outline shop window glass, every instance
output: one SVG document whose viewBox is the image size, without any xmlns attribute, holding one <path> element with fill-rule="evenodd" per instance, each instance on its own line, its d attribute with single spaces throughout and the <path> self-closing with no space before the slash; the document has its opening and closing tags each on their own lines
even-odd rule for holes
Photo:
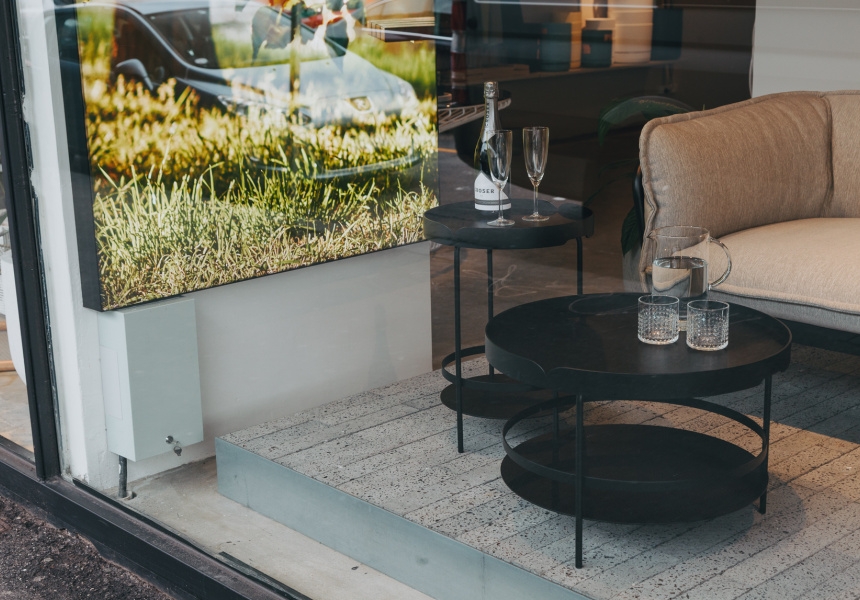
<svg viewBox="0 0 860 600">
<path fill-rule="evenodd" d="M 92 186 L 90 197 L 76 196 L 80 227 L 81 268 L 85 275 L 85 306 L 106 310 L 414 242 L 421 240 L 421 213 L 436 203 L 436 93 L 433 37 L 419 36 L 395 42 L 379 39 L 363 23 L 363 5 L 331 0 L 326 5 L 224 0 L 172 4 L 123 1 L 110 6 L 85 3 L 57 8 L 60 49 L 67 68 L 73 69 L 76 58 L 72 38 L 77 37 L 87 134 L 71 152 L 89 155 Z"/>
<path fill-rule="evenodd" d="M 11 201 L 11 187 L 9 183 L 9 170 L 4 161 L 3 151 L 0 149 L 0 445 L 6 446 L 32 460 L 34 449 L 29 407 L 28 393 L 25 381 L 21 332 L 17 311 L 16 289 L 10 243 L 9 222 L 7 216 L 7 203 Z M 0 123 L 0 141 L 5 149 L 5 141 L 2 123 Z"/>
<path fill-rule="evenodd" d="M 84 300 L 91 309 L 112 310 L 235 281 L 421 240 L 421 214 L 436 203 L 471 202 L 484 81 L 498 81 L 503 95 L 502 126 L 514 130 L 513 193 L 530 199 L 519 130 L 535 124 L 550 127 L 549 160 L 540 190 L 547 200 L 583 202 L 595 212 L 595 235 L 584 243 L 585 293 L 624 291 L 632 281 L 624 270 L 639 243 L 633 221 L 631 185 L 638 161 L 638 140 L 643 124 L 654 116 L 716 107 L 750 98 L 757 8 L 755 0 L 548 2 L 453 0 L 447 3 L 380 1 L 291 8 L 276 1 L 235 0 L 187 5 L 124 0 L 108 10 L 85 4 L 57 8 L 60 56 L 64 69 L 80 68 L 85 117 L 78 120 L 92 174 L 93 229 L 97 250 L 82 269 L 98 268 L 98 289 Z M 147 475 L 131 485 L 140 495 L 131 506 L 164 522 L 230 560 L 246 561 L 273 578 L 282 577 L 277 555 L 249 558 L 252 541 L 235 551 L 216 533 L 174 507 L 192 497 L 204 519 L 220 510 L 214 458 L 183 464 L 199 450 L 172 441 L 157 440 L 163 454 L 137 468 Z M 483 253 L 464 251 L 463 346 L 483 344 L 487 291 L 494 295 L 496 313 L 522 302 L 575 293 L 575 244 L 561 248 L 495 253 L 495 280 L 487 284 Z M 240 396 L 216 406 L 212 381 L 202 381 L 207 444 L 216 436 L 252 426 L 266 432 L 270 422 L 297 412 L 300 399 L 280 393 Z M 453 349 L 452 249 L 432 245 L 433 368 Z M 320 342 L 314 337 L 271 340 L 270 323 L 261 320 L 229 343 L 250 354 L 262 346 L 278 356 L 288 346 L 312 353 Z M 313 367 L 334 381 L 356 374 L 324 360 Z M 346 327 L 317 334 L 348 346 L 352 332 Z M 222 368 L 251 383 L 263 375 L 228 364 Z M 385 352 L 385 315 L 380 309 L 378 346 Z M 248 312 L 281 298 L 255 298 Z M 394 371 L 395 357 L 370 368 Z M 283 361 L 283 380 L 295 375 L 294 366 Z M 300 421 L 312 437 L 320 423 Z M 144 12 L 145 6 L 170 6 L 163 12 Z M 228 422 L 237 413 L 244 414 L 241 427 Z M 209 334 L 223 324 L 199 323 Z"/>
</svg>

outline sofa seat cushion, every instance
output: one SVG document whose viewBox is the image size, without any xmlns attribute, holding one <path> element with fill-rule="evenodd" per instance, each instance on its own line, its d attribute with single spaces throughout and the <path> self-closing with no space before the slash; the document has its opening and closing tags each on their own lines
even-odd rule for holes
<svg viewBox="0 0 860 600">
<path fill-rule="evenodd" d="M 860 332 L 860 277 L 857 273 L 860 262 L 860 218 L 817 218 L 790 221 L 753 228 L 722 237 L 732 256 L 733 268 L 727 281 L 715 289 L 715 295 L 763 310 L 775 316 L 823 326 Z M 711 278 L 723 271 L 718 248 L 711 251 Z"/>
</svg>

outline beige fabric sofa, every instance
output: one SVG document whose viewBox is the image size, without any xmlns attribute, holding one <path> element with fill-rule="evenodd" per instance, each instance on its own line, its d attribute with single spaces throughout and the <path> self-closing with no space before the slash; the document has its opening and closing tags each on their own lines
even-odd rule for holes
<svg viewBox="0 0 860 600">
<path fill-rule="evenodd" d="M 707 228 L 730 249 L 734 268 L 726 282 L 711 292 L 711 297 L 750 306 L 779 318 L 860 334 L 860 91 L 822 93 L 796 92 L 769 95 L 710 110 L 651 120 L 643 129 L 639 143 L 644 197 L 645 237 L 656 228 L 671 225 L 699 225 Z M 646 240 L 639 261 L 640 283 L 646 287 L 653 249 Z M 723 264 L 710 265 L 711 280 L 723 272 Z M 715 247 L 710 254 L 712 260 L 720 258 L 721 252 Z"/>
</svg>

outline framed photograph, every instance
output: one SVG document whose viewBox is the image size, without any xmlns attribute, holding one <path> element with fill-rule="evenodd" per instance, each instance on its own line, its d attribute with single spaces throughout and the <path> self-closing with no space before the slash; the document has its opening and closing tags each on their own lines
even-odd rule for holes
<svg viewBox="0 0 860 600">
<path fill-rule="evenodd" d="M 78 174 L 74 194 L 86 307 L 108 310 L 423 240 L 421 216 L 437 202 L 436 54 L 432 37 L 386 39 L 367 24 L 376 6 L 368 0 L 325 0 L 318 4 L 284 0 L 118 0 L 57 6 L 56 15 L 72 166 Z M 410 7 L 413 22 L 432 19 L 432 3 L 420 2 Z"/>
</svg>

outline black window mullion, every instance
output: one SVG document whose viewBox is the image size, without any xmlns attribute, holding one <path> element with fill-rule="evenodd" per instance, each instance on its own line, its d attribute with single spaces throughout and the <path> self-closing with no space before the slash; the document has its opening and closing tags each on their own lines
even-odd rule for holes
<svg viewBox="0 0 860 600">
<path fill-rule="evenodd" d="M 23 117 L 22 102 L 24 90 L 15 0 L 0 2 L 0 151 L 4 165 L 3 174 L 12 256 L 15 267 L 16 292 L 20 322 L 37 474 L 40 479 L 46 479 L 60 474 L 59 441 L 55 415 L 55 401 L 48 333 L 45 289 L 38 234 L 38 218 L 36 199 L 30 179 L 32 164 L 28 134 Z"/>
</svg>

